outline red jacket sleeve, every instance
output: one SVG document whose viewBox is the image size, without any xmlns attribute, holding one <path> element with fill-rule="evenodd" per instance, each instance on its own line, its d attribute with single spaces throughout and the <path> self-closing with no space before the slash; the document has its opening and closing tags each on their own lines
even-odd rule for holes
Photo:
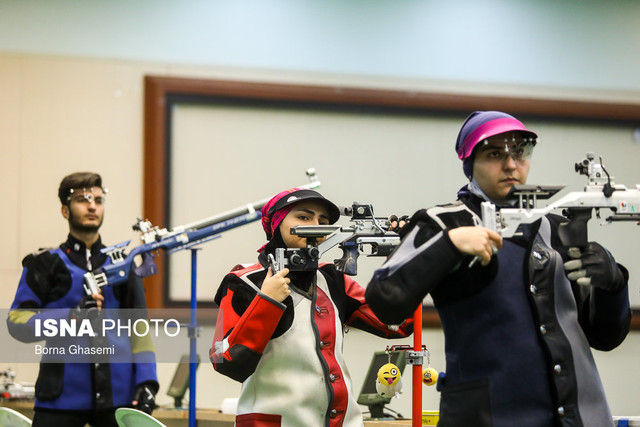
<svg viewBox="0 0 640 427">
<path fill-rule="evenodd" d="M 209 354 L 215 370 L 238 381 L 242 382 L 254 372 L 265 348 L 276 328 L 284 312 L 285 306 L 267 297 L 263 294 L 229 275 L 222 283 L 218 295 L 224 294 L 219 301 L 219 309 L 213 343 Z M 248 302 L 248 307 L 244 307 L 243 301 Z"/>
</svg>

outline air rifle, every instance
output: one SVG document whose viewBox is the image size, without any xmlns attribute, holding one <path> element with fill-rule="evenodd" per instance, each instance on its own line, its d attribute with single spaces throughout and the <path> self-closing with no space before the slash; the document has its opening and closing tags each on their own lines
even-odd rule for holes
<svg viewBox="0 0 640 427">
<path fill-rule="evenodd" d="M 353 203 L 350 208 L 341 208 L 341 215 L 351 216 L 352 225 L 348 226 L 333 225 L 301 226 L 291 227 L 291 234 L 307 238 L 307 248 L 277 248 L 274 256 L 270 258 L 271 266 L 275 273 L 286 267 L 290 270 L 308 270 L 318 268 L 319 259 L 326 252 L 337 245 L 343 250 L 343 257 L 334 261 L 337 270 L 349 275 L 357 275 L 357 260 L 360 254 L 365 252 L 365 245 L 370 245 L 371 252 L 367 256 L 388 256 L 391 252 L 400 242 L 398 234 L 389 230 L 390 223 L 388 219 L 374 217 L 372 205 Z M 324 239 L 319 244 L 318 239 Z"/>
<path fill-rule="evenodd" d="M 542 208 L 536 208 L 537 200 L 551 198 L 565 186 L 515 185 L 507 198 L 517 198 L 516 208 L 503 208 L 496 212 L 495 206 L 490 202 L 482 202 L 483 225 L 500 233 L 503 238 L 508 238 L 517 234 L 518 227 L 522 224 L 530 224 L 557 209 L 563 209 L 562 214 L 570 220 L 560 225 L 558 231 L 562 243 L 567 247 L 587 247 L 587 224 L 595 208 L 597 218 L 600 218 L 600 209 L 607 208 L 613 213 L 604 219 L 608 223 L 622 221 L 640 221 L 640 184 L 636 184 L 635 188 L 628 188 L 623 185 L 616 185 L 602 163 L 602 158 L 596 164 L 594 153 L 587 153 L 586 158 L 575 164 L 575 172 L 588 177 L 588 182 L 583 191 L 572 192 Z"/>
<path fill-rule="evenodd" d="M 117 285 L 126 281 L 133 265 L 134 256 L 141 255 L 142 263 L 133 271 L 140 277 L 146 277 L 157 273 L 153 252 L 161 248 L 169 253 L 190 248 L 216 238 L 222 233 L 229 230 L 257 220 L 261 218 L 260 210 L 271 198 L 267 198 L 191 223 L 175 227 L 169 230 L 155 226 L 147 220 L 138 219 L 133 229 L 142 233 L 141 239 L 144 243 L 134 248 L 127 255 L 125 251 L 130 240 L 102 249 L 102 252 L 109 256 L 111 263 L 100 268 L 86 273 L 84 277 L 84 284 L 87 294 L 99 293 L 101 287 L 107 285 Z M 314 169 L 308 169 L 306 173 L 310 182 L 300 188 L 315 189 L 321 185 Z"/>
</svg>

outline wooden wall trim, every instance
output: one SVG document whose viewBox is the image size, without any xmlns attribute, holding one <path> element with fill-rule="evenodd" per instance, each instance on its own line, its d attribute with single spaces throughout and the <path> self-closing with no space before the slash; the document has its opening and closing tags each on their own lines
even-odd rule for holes
<svg viewBox="0 0 640 427">
<path fill-rule="evenodd" d="M 155 91 L 157 95 L 165 94 L 188 95 L 254 100 L 301 102 L 316 104 L 334 104 L 367 107 L 385 107 L 393 109 L 404 110 L 469 113 L 475 110 L 486 110 L 491 109 L 507 111 L 511 114 L 564 119 L 596 120 L 640 123 L 640 104 L 597 101 L 566 100 L 520 97 L 468 95 L 427 92 L 356 88 L 340 86 L 322 86 L 218 80 L 145 76 L 145 87 Z M 154 107 L 158 107 L 163 103 L 163 99 L 156 99 Z"/>
<path fill-rule="evenodd" d="M 359 88 L 340 86 L 303 85 L 222 80 L 150 76 L 144 77 L 144 199 L 143 204 L 144 216 L 157 226 L 166 227 L 167 209 L 166 195 L 168 166 L 166 130 L 171 123 L 166 123 L 170 97 L 194 97 L 212 101 L 218 98 L 239 100 L 296 103 L 329 106 L 372 108 L 401 112 L 460 113 L 467 114 L 476 110 L 502 110 L 518 116 L 528 116 L 552 119 L 623 122 L 640 123 L 640 104 L 574 100 L 543 99 L 528 97 L 488 96 L 412 91 Z M 156 256 L 159 273 L 145 279 L 148 308 L 161 308 L 167 305 L 164 286 L 164 253 Z M 429 327 L 439 327 L 440 323 L 434 309 L 425 309 L 423 324 Z M 640 319 L 634 315 L 634 327 L 640 327 Z"/>
<path fill-rule="evenodd" d="M 144 142 L 143 165 L 143 216 L 154 224 L 161 227 L 166 227 L 166 212 L 165 205 L 166 201 L 165 188 L 167 170 L 165 124 L 166 88 L 153 80 L 145 77 L 144 94 Z M 156 254 L 155 258 L 158 269 L 158 273 L 144 280 L 146 291 L 147 304 L 149 308 L 159 308 L 164 307 L 163 295 L 164 271 L 164 254 Z"/>
</svg>

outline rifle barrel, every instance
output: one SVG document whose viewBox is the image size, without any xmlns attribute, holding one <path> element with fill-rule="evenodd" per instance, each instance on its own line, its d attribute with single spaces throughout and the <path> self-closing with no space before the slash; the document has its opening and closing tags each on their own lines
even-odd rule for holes
<svg viewBox="0 0 640 427">
<path fill-rule="evenodd" d="M 341 229 L 342 227 L 338 225 L 327 225 L 313 226 L 297 226 L 290 229 L 291 234 L 304 237 L 323 237 L 328 235 L 336 231 Z"/>
<path fill-rule="evenodd" d="M 611 222 L 620 221 L 640 221 L 640 214 L 617 214 L 611 216 L 607 218 L 607 221 Z"/>
<path fill-rule="evenodd" d="M 194 230 L 209 226 L 246 214 L 261 210 L 262 208 L 272 197 L 269 197 L 216 215 L 194 222 L 180 226 L 174 227 L 170 232 L 179 231 Z M 316 175 L 315 170 L 309 168 L 306 172 L 311 182 L 301 186 L 299 188 L 312 189 L 318 188 L 321 184 Z"/>
</svg>

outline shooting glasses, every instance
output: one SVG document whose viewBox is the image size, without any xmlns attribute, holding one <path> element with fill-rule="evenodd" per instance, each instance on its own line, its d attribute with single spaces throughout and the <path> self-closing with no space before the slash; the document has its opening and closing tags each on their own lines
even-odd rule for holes
<svg viewBox="0 0 640 427">
<path fill-rule="evenodd" d="M 509 156 L 516 161 L 522 161 L 530 159 L 534 148 L 537 142 L 535 138 L 525 137 L 518 137 L 512 136 L 510 137 L 486 139 L 482 142 L 482 146 L 479 147 L 478 154 L 482 154 L 483 159 L 493 162 L 504 162 Z"/>
<path fill-rule="evenodd" d="M 108 189 L 99 187 L 95 187 L 102 190 L 102 195 L 98 196 L 94 195 L 94 186 L 89 188 L 75 189 L 69 189 L 69 195 L 66 200 L 69 202 L 73 201 L 79 203 L 90 203 L 94 202 L 98 205 L 103 204 L 106 200 L 106 196 L 108 192 Z"/>
</svg>

